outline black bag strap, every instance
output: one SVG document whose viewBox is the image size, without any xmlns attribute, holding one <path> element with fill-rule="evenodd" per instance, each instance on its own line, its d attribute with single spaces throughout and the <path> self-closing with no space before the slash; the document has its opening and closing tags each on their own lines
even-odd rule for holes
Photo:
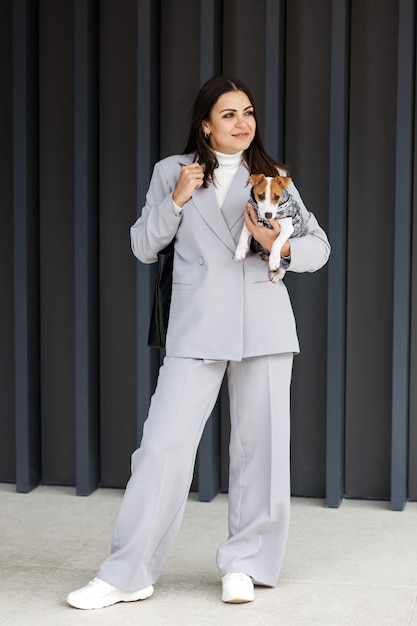
<svg viewBox="0 0 417 626">
<path fill-rule="evenodd" d="M 149 347 L 165 348 L 165 344 L 167 331 L 172 289 L 172 277 L 174 253 L 174 239 L 170 244 L 158 253 L 158 266 L 149 331 L 148 336 L 148 343 Z"/>
</svg>

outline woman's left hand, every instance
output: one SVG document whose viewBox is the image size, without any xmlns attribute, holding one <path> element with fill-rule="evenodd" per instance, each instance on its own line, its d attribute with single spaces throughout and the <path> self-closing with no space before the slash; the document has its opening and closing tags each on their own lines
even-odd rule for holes
<svg viewBox="0 0 417 626">
<path fill-rule="evenodd" d="M 245 224 L 254 239 L 264 248 L 270 252 L 274 242 L 280 233 L 280 225 L 276 219 L 269 220 L 272 229 L 271 229 L 258 225 L 258 218 L 255 210 L 251 203 L 248 203 L 244 209 L 244 218 Z M 288 241 L 286 241 L 281 248 L 281 256 L 287 257 L 290 256 L 290 245 Z"/>
</svg>

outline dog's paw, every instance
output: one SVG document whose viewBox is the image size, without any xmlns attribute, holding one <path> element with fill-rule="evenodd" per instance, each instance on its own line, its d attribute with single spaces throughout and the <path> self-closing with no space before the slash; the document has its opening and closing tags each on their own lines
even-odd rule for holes
<svg viewBox="0 0 417 626">
<path fill-rule="evenodd" d="M 247 252 L 247 248 L 242 248 L 238 247 L 235 252 L 234 260 L 238 262 L 238 261 L 242 261 L 246 256 Z"/>
<path fill-rule="evenodd" d="M 272 251 L 269 257 L 269 267 L 271 271 L 272 272 L 273 272 L 277 271 L 280 265 L 280 261 L 281 259 L 280 254 L 274 254 Z"/>
<path fill-rule="evenodd" d="M 276 270 L 278 271 L 270 271 L 269 274 L 269 278 L 271 282 L 275 284 L 276 283 L 280 280 L 282 279 L 285 274 L 285 271 L 281 269 Z"/>
</svg>

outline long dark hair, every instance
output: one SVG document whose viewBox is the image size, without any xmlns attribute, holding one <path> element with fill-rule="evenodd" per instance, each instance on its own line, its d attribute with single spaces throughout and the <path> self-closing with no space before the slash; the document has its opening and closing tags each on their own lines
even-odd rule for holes
<svg viewBox="0 0 417 626">
<path fill-rule="evenodd" d="M 202 86 L 193 105 L 192 118 L 188 140 L 183 154 L 195 153 L 195 159 L 203 168 L 205 173 L 203 186 L 207 187 L 208 182 L 213 181 L 213 173 L 218 164 L 215 153 L 210 146 L 209 140 L 205 138 L 202 128 L 202 121 L 209 120 L 213 106 L 222 94 L 233 91 L 241 91 L 246 94 L 254 108 L 254 116 L 257 123 L 254 138 L 250 146 L 246 149 L 244 157 L 250 174 L 264 174 L 268 176 L 277 176 L 277 167 L 287 172 L 287 168 L 271 157 L 265 150 L 257 121 L 254 99 L 248 87 L 236 77 L 221 75 L 210 79 Z"/>
</svg>

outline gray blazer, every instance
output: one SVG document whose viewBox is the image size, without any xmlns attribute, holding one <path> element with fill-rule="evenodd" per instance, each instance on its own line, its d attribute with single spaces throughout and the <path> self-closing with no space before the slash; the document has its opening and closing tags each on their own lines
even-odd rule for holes
<svg viewBox="0 0 417 626">
<path fill-rule="evenodd" d="M 234 254 L 243 224 L 243 209 L 249 198 L 248 171 L 243 163 L 238 169 L 221 209 L 217 202 L 213 185 L 195 190 L 192 198 L 185 204 L 181 215 L 177 216 L 173 211 L 172 193 L 176 185 L 181 167 L 193 161 L 193 155 L 176 155 L 164 159 L 155 165 L 142 214 L 130 230 L 133 254 L 144 263 L 157 262 L 157 253 L 175 237 L 175 247 L 172 296 L 165 353 L 169 356 L 201 358 L 209 360 L 238 360 L 252 356 L 299 351 L 295 320 L 287 289 L 283 281 L 273 284 L 268 277 L 268 264 L 255 254 L 249 253 L 242 262 L 235 262 Z M 297 272 L 314 272 L 326 264 L 330 251 L 328 239 L 313 215 L 308 212 L 295 186 L 292 182 L 288 190 L 300 204 L 307 220 L 307 234 L 291 240 L 291 260 L 285 270 Z"/>
</svg>

